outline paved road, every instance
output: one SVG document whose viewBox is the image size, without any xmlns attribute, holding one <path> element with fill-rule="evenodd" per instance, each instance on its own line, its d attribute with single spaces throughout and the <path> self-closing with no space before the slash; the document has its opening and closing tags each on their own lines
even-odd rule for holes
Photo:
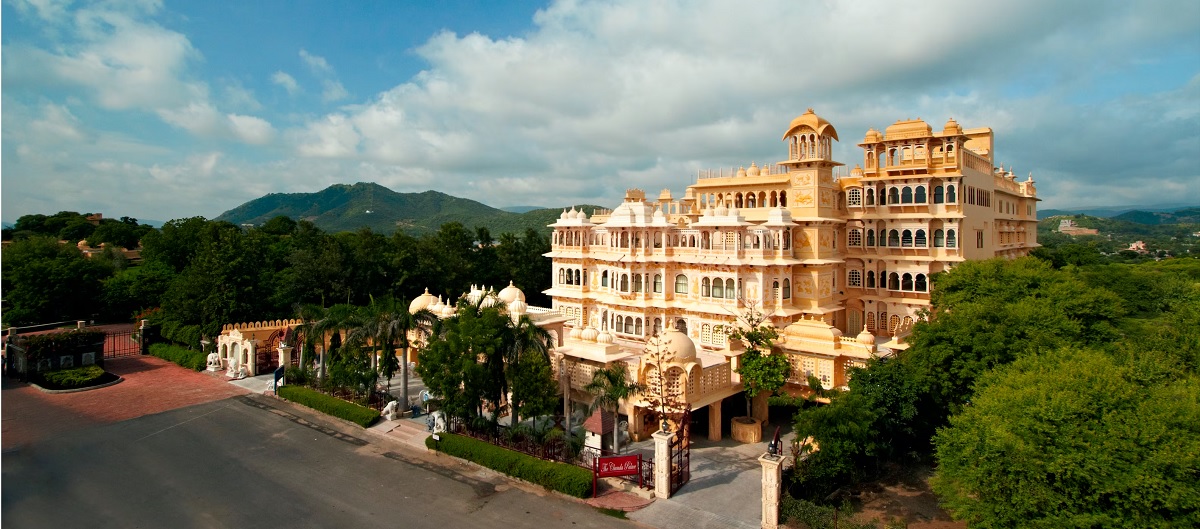
<svg viewBox="0 0 1200 529">
<path fill-rule="evenodd" d="M 5 450 L 2 460 L 2 515 L 5 528 L 92 527 L 252 528 L 257 527 L 429 527 L 479 528 L 620 527 L 634 524 L 605 516 L 587 506 L 528 487 L 516 486 L 503 477 L 441 457 L 397 448 L 357 430 L 307 414 L 286 403 L 259 395 L 245 395 L 70 432 Z"/>
</svg>

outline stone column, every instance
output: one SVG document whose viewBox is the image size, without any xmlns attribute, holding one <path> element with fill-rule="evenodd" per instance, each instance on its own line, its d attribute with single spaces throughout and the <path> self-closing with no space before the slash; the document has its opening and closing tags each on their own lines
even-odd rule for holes
<svg viewBox="0 0 1200 529">
<path fill-rule="evenodd" d="M 290 366 L 291 360 L 291 353 L 294 348 L 286 344 L 281 343 L 278 347 L 279 357 L 279 365 L 286 368 Z"/>
<path fill-rule="evenodd" d="M 654 493 L 657 498 L 666 498 L 670 497 L 670 486 L 671 462 L 669 446 L 676 435 L 672 432 L 666 432 L 661 430 L 656 432 L 652 435 L 655 446 L 655 463 L 654 474 L 655 486 Z"/>
<path fill-rule="evenodd" d="M 762 520 L 761 525 L 762 529 L 777 529 L 779 525 L 779 511 L 782 471 L 782 465 L 786 460 L 786 456 L 776 456 L 765 454 L 759 458 L 763 470 L 762 477 Z"/>
<path fill-rule="evenodd" d="M 722 418 L 721 407 L 724 399 L 719 399 L 709 405 L 709 426 L 708 439 L 711 441 L 720 441 L 722 438 L 722 427 L 721 422 Z"/>
</svg>

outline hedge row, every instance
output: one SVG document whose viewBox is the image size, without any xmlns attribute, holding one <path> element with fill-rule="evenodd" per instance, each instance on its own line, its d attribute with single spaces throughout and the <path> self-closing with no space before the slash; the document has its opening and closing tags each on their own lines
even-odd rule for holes
<svg viewBox="0 0 1200 529">
<path fill-rule="evenodd" d="M 103 330 L 73 330 L 23 337 L 24 346 L 27 351 L 27 355 L 30 360 L 55 357 L 59 355 L 92 351 L 101 353 L 106 334 Z"/>
<path fill-rule="evenodd" d="M 52 384 L 63 387 L 68 388 L 82 387 L 91 383 L 100 377 L 104 376 L 105 372 L 101 367 L 93 365 L 74 368 L 63 369 L 42 373 L 42 379 Z"/>
<path fill-rule="evenodd" d="M 290 401 L 309 407 L 327 414 L 353 422 L 365 428 L 377 421 L 380 417 L 380 413 L 372 409 L 336 398 L 302 386 L 285 385 L 278 388 L 278 396 Z"/>
<path fill-rule="evenodd" d="M 173 362 L 184 367 L 199 371 L 205 368 L 207 364 L 207 356 L 204 352 L 196 350 L 192 350 L 185 347 L 163 343 L 150 345 L 149 351 L 151 355 Z"/>
<path fill-rule="evenodd" d="M 580 467 L 540 459 L 496 446 L 482 441 L 463 436 L 447 433 L 439 433 L 440 441 L 435 441 L 432 436 L 425 440 L 428 448 L 456 456 L 520 479 L 579 498 L 585 498 L 591 496 L 593 477 L 592 472 Z"/>
</svg>

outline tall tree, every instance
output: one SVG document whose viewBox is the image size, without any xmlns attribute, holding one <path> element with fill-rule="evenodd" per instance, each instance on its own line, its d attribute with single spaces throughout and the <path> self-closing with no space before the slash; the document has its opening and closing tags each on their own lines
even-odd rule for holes
<svg viewBox="0 0 1200 529">
<path fill-rule="evenodd" d="M 791 368 L 784 353 L 773 351 L 773 341 L 779 337 L 774 326 L 767 322 L 764 314 L 752 307 L 739 317 L 741 326 L 730 334 L 730 339 L 741 341 L 745 347 L 745 352 L 737 358 L 739 366 L 737 370 L 743 381 L 747 412 L 747 417 L 753 416 L 752 402 L 760 393 L 771 394 L 786 384 Z"/>
<path fill-rule="evenodd" d="M 594 396 L 588 412 L 593 413 L 598 409 L 603 413 L 609 409 L 612 409 L 613 425 L 612 449 L 615 453 L 620 449 L 618 438 L 617 423 L 620 401 L 628 399 L 646 389 L 636 381 L 629 378 L 628 371 L 624 363 L 617 363 L 594 371 L 592 380 L 583 388 Z"/>
<path fill-rule="evenodd" d="M 510 317 L 504 329 L 507 345 L 505 387 L 513 393 L 510 405 L 513 426 L 519 424 L 521 409 L 524 405 L 541 411 L 547 390 L 552 396 L 557 388 L 549 372 L 550 363 L 549 352 L 552 348 L 552 335 L 545 329 L 538 326 L 527 316 L 523 315 L 516 318 Z M 546 376 L 541 381 L 536 376 L 544 372 Z"/>
<path fill-rule="evenodd" d="M 54 237 L 38 236 L 16 241 L 3 248 L 2 273 L 5 308 L 3 315 L 5 323 L 18 325 L 87 319 L 93 314 L 101 311 L 102 281 L 114 274 L 111 264 L 102 259 L 88 259 L 74 246 L 61 244 Z"/>
</svg>

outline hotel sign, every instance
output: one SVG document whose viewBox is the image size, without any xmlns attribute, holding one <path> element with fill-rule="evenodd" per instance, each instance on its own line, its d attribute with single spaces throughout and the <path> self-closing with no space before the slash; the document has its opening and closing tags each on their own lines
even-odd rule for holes
<svg viewBox="0 0 1200 529">
<path fill-rule="evenodd" d="M 638 455 L 628 455 L 626 456 L 614 456 L 597 458 L 596 463 L 596 477 L 614 477 L 640 474 L 640 459 Z"/>
</svg>

